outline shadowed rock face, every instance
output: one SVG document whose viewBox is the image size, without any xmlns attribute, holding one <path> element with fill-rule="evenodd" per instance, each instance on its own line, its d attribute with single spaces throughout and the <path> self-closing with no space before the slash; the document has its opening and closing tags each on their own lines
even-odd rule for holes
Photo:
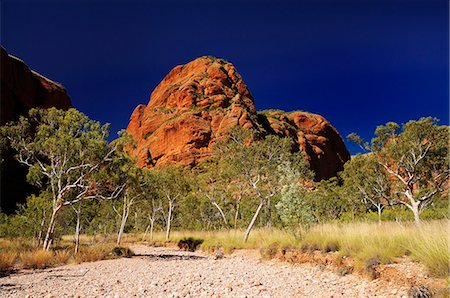
<svg viewBox="0 0 450 298">
<path fill-rule="evenodd" d="M 328 121 L 321 116 L 305 112 L 294 112 L 270 111 L 256 112 L 252 96 L 242 78 L 233 65 L 221 59 L 210 57 L 201 57 L 187 64 L 175 67 L 152 92 L 148 106 L 139 105 L 132 114 L 127 130 L 136 140 L 137 146 L 133 153 L 137 156 L 139 165 L 143 167 L 161 166 L 180 163 L 193 166 L 209 155 L 215 142 L 226 135 L 230 128 L 239 125 L 246 129 L 255 129 L 261 135 L 275 134 L 282 137 L 290 137 L 295 141 L 296 149 L 305 152 L 311 168 L 316 174 L 316 180 L 326 179 L 333 176 L 342 169 L 344 163 L 351 158 L 341 137 Z"/>
<path fill-rule="evenodd" d="M 36 107 L 46 108 L 55 107 L 59 109 L 68 109 L 72 107 L 71 101 L 64 87 L 29 69 L 27 65 L 21 60 L 8 54 L 4 48 L 1 48 L 1 89 L 0 125 L 4 125 L 8 122 L 18 120 L 20 115 L 27 115 L 30 109 Z M 27 169 L 18 164 L 13 158 L 14 152 L 10 148 L 1 154 L 4 160 L 1 166 L 0 178 L 1 182 L 0 206 L 3 211 L 9 213 L 13 211 L 17 202 L 23 203 L 26 197 L 33 192 L 33 187 L 26 183 L 26 175 Z"/>
</svg>

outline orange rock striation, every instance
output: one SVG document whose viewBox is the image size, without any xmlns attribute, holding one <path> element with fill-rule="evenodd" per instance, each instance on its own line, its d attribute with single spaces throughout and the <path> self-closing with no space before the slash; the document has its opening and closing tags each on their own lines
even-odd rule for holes
<svg viewBox="0 0 450 298">
<path fill-rule="evenodd" d="M 135 139 L 137 146 L 132 153 L 136 156 L 141 167 L 161 166 L 180 163 L 193 166 L 208 156 L 217 140 L 227 135 L 230 128 L 238 125 L 246 129 L 254 129 L 262 136 L 270 134 L 292 138 L 296 145 L 295 150 L 301 150 L 305 152 L 311 168 L 315 172 L 317 180 L 330 178 L 342 169 L 343 165 L 350 157 L 342 139 L 330 123 L 321 116 L 305 112 L 293 112 L 271 111 L 256 112 L 252 95 L 235 67 L 225 60 L 204 56 L 184 65 L 176 66 L 160 83 L 152 93 L 148 105 L 138 105 L 132 114 L 127 130 Z"/>
</svg>

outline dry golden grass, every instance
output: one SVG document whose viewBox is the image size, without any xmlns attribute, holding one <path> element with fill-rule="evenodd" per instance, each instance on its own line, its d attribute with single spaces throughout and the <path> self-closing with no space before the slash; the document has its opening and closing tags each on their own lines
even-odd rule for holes
<svg viewBox="0 0 450 298">
<path fill-rule="evenodd" d="M 14 252 L 2 252 L 4 253 L 0 253 L 0 272 L 3 271 L 12 270 L 16 262 L 17 256 L 18 255 Z"/>
<path fill-rule="evenodd" d="M 105 259 L 112 256 L 112 252 L 115 246 L 115 245 L 111 243 L 109 244 L 99 244 L 92 246 L 84 246 L 80 247 L 80 249 L 77 255 L 75 255 L 74 259 L 75 263 L 88 262 L 93 262 Z"/>
<path fill-rule="evenodd" d="M 53 264 L 56 265 L 63 265 L 68 263 L 68 262 L 72 256 L 72 252 L 66 249 L 62 249 L 54 252 L 54 260 Z"/>
<path fill-rule="evenodd" d="M 271 228 L 267 228 L 263 229 L 256 229 L 252 231 L 247 242 L 243 241 L 245 230 L 231 230 L 209 231 L 172 231 L 169 241 L 171 243 L 177 243 L 182 239 L 191 237 L 197 239 L 201 239 L 205 241 L 200 245 L 200 249 L 204 251 L 213 252 L 219 247 L 223 249 L 225 253 L 231 253 L 236 249 L 258 249 L 272 244 L 277 243 L 281 246 L 292 246 L 298 244 L 298 242 L 293 234 L 281 229 Z M 154 235 L 153 245 L 162 245 L 167 242 L 165 240 L 165 232 L 157 231 Z M 142 241 L 142 234 L 131 235 L 129 234 L 124 238 L 128 242 Z"/>
<path fill-rule="evenodd" d="M 21 267 L 27 269 L 41 269 L 49 267 L 54 264 L 54 255 L 52 251 L 48 251 L 40 250 L 41 249 L 37 250 L 25 252 L 20 253 L 19 258 Z"/>
</svg>

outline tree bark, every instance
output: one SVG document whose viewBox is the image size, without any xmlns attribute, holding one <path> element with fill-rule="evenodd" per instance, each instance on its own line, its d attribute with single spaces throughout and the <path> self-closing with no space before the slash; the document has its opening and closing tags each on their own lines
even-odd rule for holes
<svg viewBox="0 0 450 298">
<path fill-rule="evenodd" d="M 117 236 L 117 245 L 120 245 L 120 243 L 122 240 L 123 231 L 125 230 L 125 224 L 127 223 L 128 215 L 130 209 L 128 201 L 128 197 L 126 193 L 125 194 L 123 197 L 123 205 L 122 216 L 122 220 L 120 224 L 119 234 Z"/>
<path fill-rule="evenodd" d="M 43 250 L 49 251 L 48 250 L 50 249 L 53 238 L 53 236 L 56 220 L 56 216 L 61 207 L 62 206 L 58 206 L 53 208 L 52 215 L 50 219 L 46 235 L 43 246 Z"/>
<path fill-rule="evenodd" d="M 234 229 L 238 228 L 237 227 L 237 222 L 239 214 L 239 208 L 240 206 L 239 201 L 236 205 L 236 210 L 234 220 Z"/>
<path fill-rule="evenodd" d="M 76 226 L 75 237 L 75 247 L 74 254 L 76 255 L 78 252 L 79 247 L 80 233 L 80 220 L 81 210 L 77 210 L 76 212 L 77 218 Z"/>
<path fill-rule="evenodd" d="M 419 209 L 420 201 L 418 202 L 413 202 L 411 205 L 412 208 L 411 209 L 414 215 L 414 218 L 416 226 L 420 226 L 421 222 L 420 217 L 420 213 Z"/>
<path fill-rule="evenodd" d="M 127 206 L 124 204 L 122 216 L 121 226 L 120 227 L 117 240 L 117 245 L 120 245 L 122 236 L 123 234 L 124 229 L 128 216 L 128 206 Z"/>
<path fill-rule="evenodd" d="M 244 238 L 244 242 L 247 242 L 250 232 L 264 204 L 264 202 L 265 201 L 261 200 L 259 205 L 248 227 L 245 234 Z"/>
<path fill-rule="evenodd" d="M 381 225 L 381 217 L 382 209 L 383 209 L 382 205 L 377 205 L 378 217 L 378 225 Z"/>
<path fill-rule="evenodd" d="M 218 210 L 221 215 L 222 218 L 226 227 L 228 224 L 226 217 L 224 213 L 220 207 L 216 202 L 212 202 L 212 203 Z"/>
<path fill-rule="evenodd" d="M 172 213 L 172 202 L 173 201 L 169 200 L 169 206 L 167 219 L 166 234 L 166 241 L 168 241 L 170 236 L 171 221 Z"/>
</svg>

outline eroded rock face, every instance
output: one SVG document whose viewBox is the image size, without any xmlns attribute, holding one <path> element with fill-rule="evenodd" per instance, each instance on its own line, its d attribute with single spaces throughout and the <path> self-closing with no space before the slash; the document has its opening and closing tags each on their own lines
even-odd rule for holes
<svg viewBox="0 0 450 298">
<path fill-rule="evenodd" d="M 185 65 L 175 67 L 153 91 L 148 106 L 139 105 L 132 114 L 127 130 L 136 140 L 137 146 L 133 153 L 138 157 L 138 162 L 141 167 L 161 166 L 180 163 L 193 166 L 209 155 L 215 142 L 226 135 L 230 128 L 238 125 L 246 129 L 254 129 L 262 135 L 273 134 L 292 137 L 297 145 L 297 149 L 305 152 L 318 180 L 333 177 L 350 157 L 342 139 L 334 128 L 321 116 L 303 112 L 286 113 L 281 111 L 256 112 L 252 96 L 242 78 L 232 64 L 224 60 L 205 56 L 197 59 Z"/>
<path fill-rule="evenodd" d="M 29 69 L 27 65 L 21 60 L 8 54 L 4 48 L 1 48 L 1 88 L 0 125 L 3 125 L 11 121 L 18 120 L 20 115 L 27 115 L 30 109 L 36 107 L 46 108 L 53 107 L 60 109 L 68 109 L 72 107 L 71 101 L 64 87 Z M 0 206 L 3 211 L 9 213 L 13 211 L 17 202 L 23 203 L 29 194 L 33 192 L 33 188 L 26 182 L 26 175 L 27 169 L 19 164 L 13 157 L 14 153 L 9 147 L 2 154 L 3 161 L 1 165 L 0 179 L 1 183 Z"/>
<path fill-rule="evenodd" d="M 3 125 L 10 121 L 17 120 L 20 115 L 26 115 L 31 108 L 38 107 L 44 108 L 55 107 L 59 109 L 67 109 L 72 107 L 70 99 L 64 87 L 29 69 L 27 65 L 21 60 L 8 54 L 4 48 L 1 48 L 1 113 L 0 124 Z"/>
</svg>

